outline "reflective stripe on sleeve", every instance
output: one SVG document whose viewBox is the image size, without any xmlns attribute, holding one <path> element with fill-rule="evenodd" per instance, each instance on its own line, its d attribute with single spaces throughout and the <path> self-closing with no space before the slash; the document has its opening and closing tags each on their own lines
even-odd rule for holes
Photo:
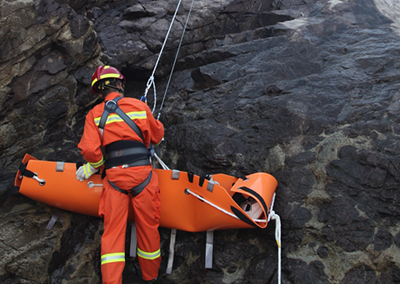
<svg viewBox="0 0 400 284">
<path fill-rule="evenodd" d="M 138 248 L 137 251 L 137 255 L 145 259 L 152 260 L 157 258 L 160 257 L 161 253 L 160 254 L 160 249 L 154 252 L 147 252 L 143 251 Z"/>
<path fill-rule="evenodd" d="M 130 112 L 126 113 L 132 120 L 135 119 L 146 119 L 147 117 L 146 111 L 133 111 L 135 112 Z M 115 114 L 110 114 L 107 119 L 106 121 L 106 125 L 107 124 L 115 122 L 123 122 L 123 120 L 119 115 Z M 94 121 L 97 127 L 99 125 L 101 118 L 102 117 L 96 117 L 95 119 L 94 117 Z"/>
<path fill-rule="evenodd" d="M 103 155 L 101 159 L 101 160 L 95 163 L 89 163 L 93 168 L 97 168 L 103 165 L 104 163 Z"/>
<path fill-rule="evenodd" d="M 89 164 L 85 164 L 83 167 L 84 172 L 86 177 L 90 177 L 92 173 L 90 170 L 90 164 L 88 163 Z"/>
<path fill-rule="evenodd" d="M 125 254 L 124 252 L 120 252 L 118 253 L 114 253 L 106 254 L 101 256 L 101 265 L 109 263 L 118 262 L 125 262 Z"/>
</svg>

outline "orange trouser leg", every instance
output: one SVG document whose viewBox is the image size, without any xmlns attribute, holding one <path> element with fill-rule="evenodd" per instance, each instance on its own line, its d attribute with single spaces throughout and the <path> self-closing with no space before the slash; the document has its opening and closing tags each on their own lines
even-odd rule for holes
<svg viewBox="0 0 400 284">
<path fill-rule="evenodd" d="M 128 216 L 129 196 L 116 191 L 108 182 L 106 177 L 103 182 L 104 189 L 103 190 L 100 201 L 99 215 L 104 218 L 104 231 L 101 242 L 101 271 L 103 284 L 122 284 L 122 275 L 125 264 L 125 241 L 127 220 Z"/>
<path fill-rule="evenodd" d="M 158 186 L 158 178 L 154 171 L 151 181 L 142 192 L 131 200 L 135 216 L 135 221 L 137 229 L 137 233 L 138 249 L 137 254 L 142 273 L 142 278 L 146 281 L 151 280 L 157 277 L 161 261 L 160 246 L 160 236 L 158 231 L 161 205 L 161 201 L 160 190 Z"/>
</svg>

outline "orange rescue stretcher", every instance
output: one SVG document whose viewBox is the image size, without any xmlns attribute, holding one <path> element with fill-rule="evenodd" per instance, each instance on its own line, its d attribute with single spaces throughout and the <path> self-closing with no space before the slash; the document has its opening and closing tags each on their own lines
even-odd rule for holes
<svg viewBox="0 0 400 284">
<path fill-rule="evenodd" d="M 211 176 L 203 177 L 183 171 L 164 169 L 152 169 L 158 176 L 161 195 L 161 206 L 160 227 L 171 228 L 170 248 L 166 273 L 170 274 L 172 270 L 176 235 L 176 229 L 191 232 L 207 232 L 206 243 L 205 268 L 212 268 L 213 230 L 255 228 L 266 228 L 269 220 L 274 219 L 277 223 L 275 237 L 278 245 L 279 271 L 280 275 L 280 218 L 273 210 L 277 181 L 272 175 L 265 173 L 254 173 L 242 178 L 235 177 L 224 174 L 215 174 Z M 77 213 L 98 217 L 99 204 L 103 181 L 100 174 L 94 174 L 87 180 L 80 182 L 75 176 L 77 165 L 73 163 L 39 160 L 26 153 L 15 177 L 14 189 L 29 198 L 57 208 Z M 136 257 L 136 226 L 132 225 L 130 256 Z M 130 207 L 128 221 L 134 222 L 133 211 Z M 57 218 L 53 216 L 49 223 L 50 228 Z"/>
<path fill-rule="evenodd" d="M 277 181 L 273 176 L 266 173 L 257 173 L 246 176 L 244 179 L 230 176 L 225 174 L 215 174 L 209 179 L 185 172 L 175 170 L 153 169 L 158 176 L 161 195 L 161 209 L 160 226 L 191 232 L 199 232 L 213 230 L 251 228 L 266 228 L 268 221 L 268 215 L 277 185 Z M 48 161 L 43 161 L 26 154 L 18 171 L 15 178 L 15 185 L 20 193 L 32 199 L 57 208 L 77 213 L 94 216 L 98 216 L 99 201 L 102 189 L 102 180 L 100 174 L 94 174 L 86 181 L 81 182 L 75 177 L 76 167 L 75 163 Z M 130 210 L 129 221 L 134 222 L 134 217 Z"/>
</svg>

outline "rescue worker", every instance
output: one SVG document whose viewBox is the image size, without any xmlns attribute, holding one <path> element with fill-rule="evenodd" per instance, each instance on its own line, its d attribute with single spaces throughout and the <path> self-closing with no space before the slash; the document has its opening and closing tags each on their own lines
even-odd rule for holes
<svg viewBox="0 0 400 284">
<path fill-rule="evenodd" d="M 76 178 L 81 181 L 86 180 L 104 164 L 105 174 L 99 208 L 99 216 L 104 218 L 104 231 L 101 241 L 101 266 L 102 280 L 104 284 L 121 284 L 125 261 L 125 238 L 128 215 L 128 209 L 131 202 L 137 229 L 137 253 L 143 280 L 154 283 L 157 278 L 161 260 L 160 251 L 160 236 L 158 231 L 161 205 L 158 178 L 149 161 L 149 145 L 160 143 L 164 135 L 164 127 L 162 123 L 154 118 L 148 106 L 138 99 L 123 97 L 126 80 L 119 70 L 111 66 L 99 66 L 92 76 L 91 89 L 93 94 L 98 93 L 105 101 L 97 105 L 87 114 L 83 134 L 78 146 L 81 150 L 81 154 L 87 162 L 76 171 Z M 130 124 L 119 115 L 117 105 L 129 118 Z"/>
</svg>

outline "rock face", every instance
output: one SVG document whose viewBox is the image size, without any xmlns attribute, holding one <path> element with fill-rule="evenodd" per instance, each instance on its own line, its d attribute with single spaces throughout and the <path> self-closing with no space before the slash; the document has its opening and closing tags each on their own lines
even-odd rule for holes
<svg viewBox="0 0 400 284">
<path fill-rule="evenodd" d="M 168 167 L 202 174 L 223 173 L 239 176 L 261 171 L 272 173 L 279 182 L 274 210 L 282 219 L 282 283 L 400 283 L 400 149 L 399 144 L 400 100 L 400 6 L 396 1 L 374 0 L 315 0 L 195 1 L 170 84 L 168 80 L 191 3 L 187 1 L 181 4 L 160 61 L 156 61 L 177 5 L 176 1 L 90 1 L 19 0 L 0 2 L 0 194 L 11 189 L 16 171 L 25 152 L 43 160 L 83 161 L 76 146 L 82 133 L 85 113 L 98 102 L 89 89 L 91 75 L 98 64 L 109 64 L 119 68 L 128 80 L 127 95 L 141 98 L 154 67 L 157 96 L 155 113 L 166 126 L 165 142 L 156 150 Z M 99 254 L 102 220 L 57 210 L 15 194 L 0 209 L 0 283 L 101 283 Z M 278 283 L 277 248 L 274 236 L 274 224 L 272 220 L 266 230 L 232 230 L 215 232 L 213 269 L 204 269 L 205 234 L 178 232 L 173 273 L 165 276 L 170 230 L 161 228 L 162 248 L 161 283 Z M 135 259 L 127 259 L 123 282 L 139 284 L 141 272 Z M 59 219 L 51 230 L 44 229 L 52 214 L 60 214 Z M 152 107 L 154 91 L 149 89 L 148 101 Z"/>
</svg>

